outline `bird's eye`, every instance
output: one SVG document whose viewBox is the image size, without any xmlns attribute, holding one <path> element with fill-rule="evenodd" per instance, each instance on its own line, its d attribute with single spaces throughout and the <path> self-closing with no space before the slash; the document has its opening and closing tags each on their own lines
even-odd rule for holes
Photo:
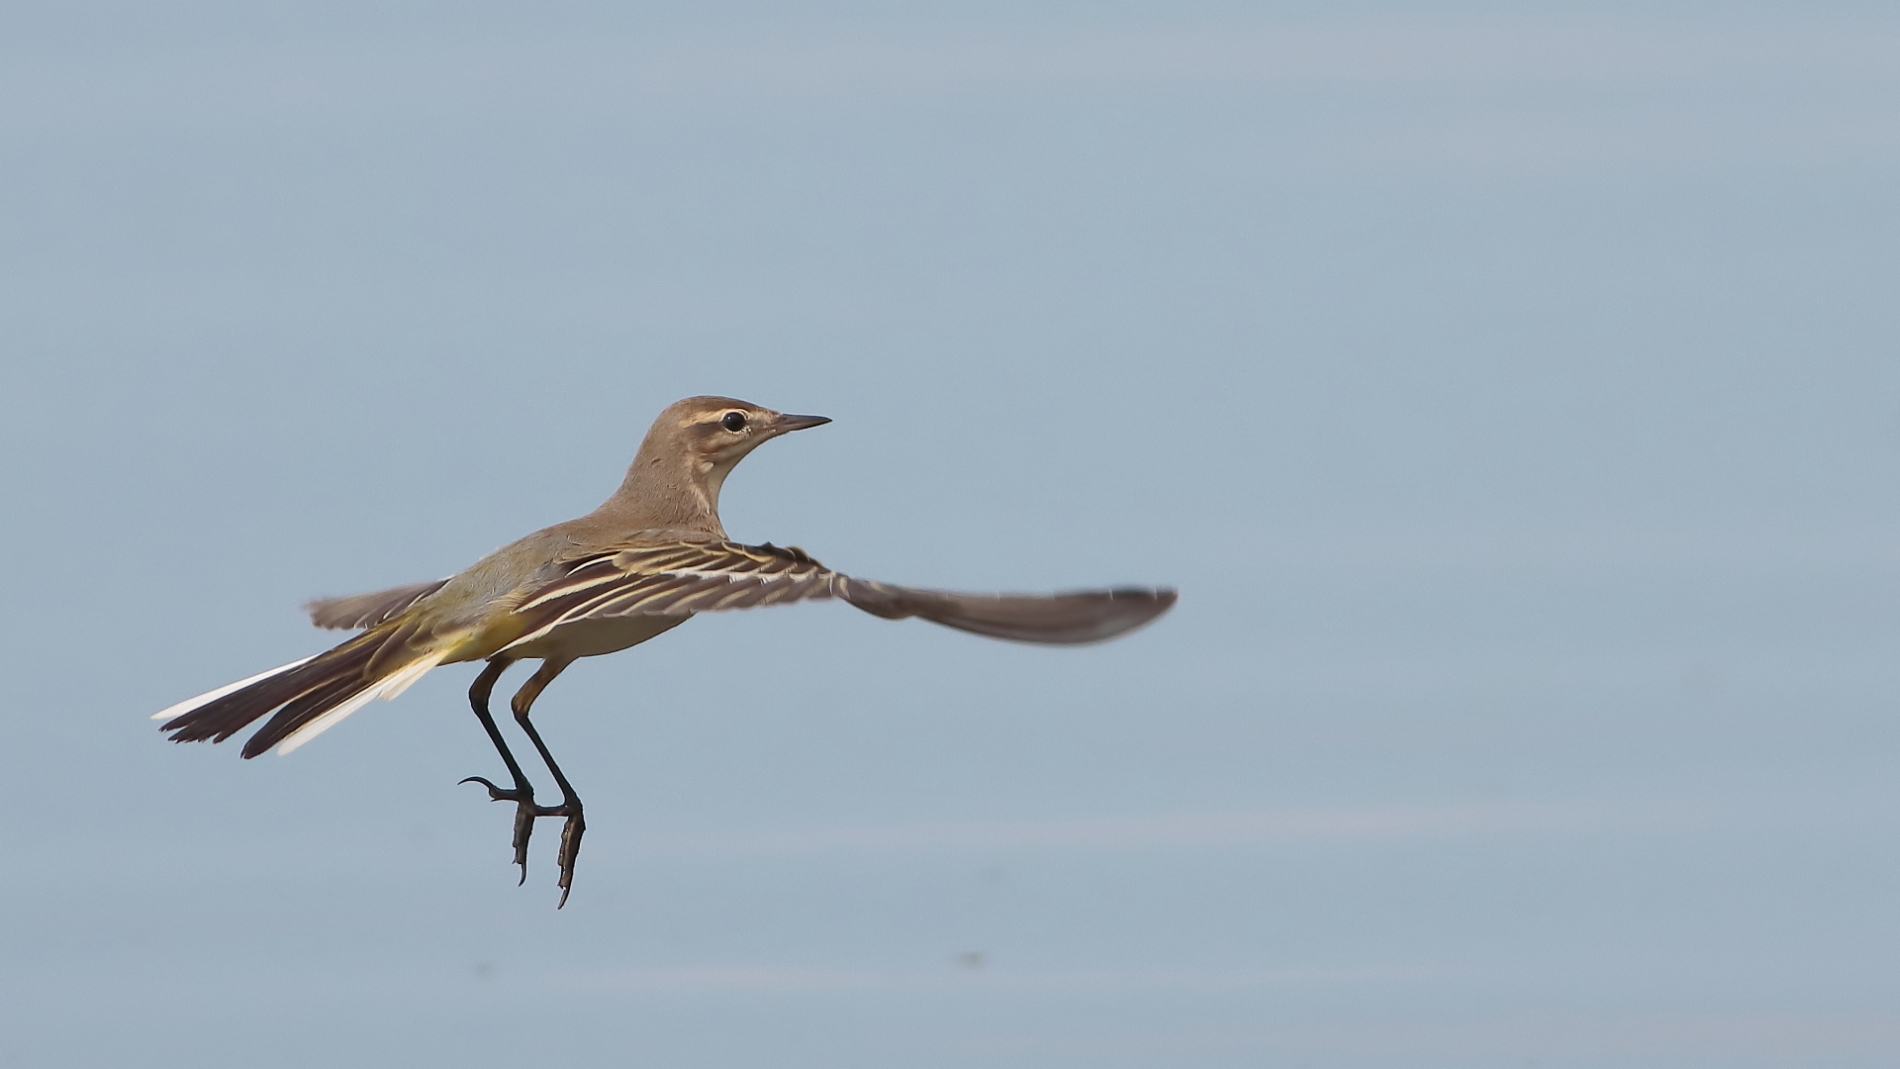
<svg viewBox="0 0 1900 1069">
<path fill-rule="evenodd" d="M 743 412 L 733 411 L 727 413 L 722 420 L 722 424 L 728 431 L 737 432 L 744 430 L 747 424 L 747 418 Z"/>
</svg>

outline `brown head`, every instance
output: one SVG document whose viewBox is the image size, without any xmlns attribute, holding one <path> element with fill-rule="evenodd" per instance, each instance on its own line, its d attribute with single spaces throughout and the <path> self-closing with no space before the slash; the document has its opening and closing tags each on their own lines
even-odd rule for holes
<svg viewBox="0 0 1900 1069">
<path fill-rule="evenodd" d="M 699 396 L 678 401 L 666 408 L 653 422 L 622 485 L 608 506 L 632 507 L 651 514 L 652 526 L 691 526 L 694 521 L 711 520 L 711 528 L 724 537 L 717 520 L 718 497 L 725 477 L 742 458 L 762 443 L 783 434 L 828 423 L 829 418 L 786 414 L 729 397 Z"/>
</svg>

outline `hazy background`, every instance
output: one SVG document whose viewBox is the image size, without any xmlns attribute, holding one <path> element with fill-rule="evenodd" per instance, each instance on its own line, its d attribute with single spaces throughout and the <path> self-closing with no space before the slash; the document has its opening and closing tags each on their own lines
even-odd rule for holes
<svg viewBox="0 0 1900 1069">
<path fill-rule="evenodd" d="M 933 1067 L 1893 1065 L 1900 1057 L 1900 19 L 1889 4 L 591 3 L 58 3 L 0 12 L 0 545 L 6 565 L 0 888 L 0 1066 Z M 183 697 L 322 648 L 299 602 L 447 574 L 522 532 L 586 511 L 608 492 L 662 405 L 716 391 L 837 422 L 764 448 L 726 486 L 727 527 L 871 578 L 976 589 L 1175 583 L 1183 600 L 1158 626 L 1101 649 L 1021 648 L 824 604 L 702 619 L 644 648 L 575 667 L 539 704 L 538 719 L 589 803 L 590 831 L 571 904 L 556 914 L 551 823 L 522 889 L 507 862 L 509 812 L 457 778 L 500 771 L 450 668 L 285 759 L 164 743 L 146 716 Z"/>
</svg>

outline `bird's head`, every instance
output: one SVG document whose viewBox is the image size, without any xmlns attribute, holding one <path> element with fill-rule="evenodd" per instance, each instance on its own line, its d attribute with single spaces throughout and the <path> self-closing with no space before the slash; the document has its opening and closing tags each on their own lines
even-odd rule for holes
<svg viewBox="0 0 1900 1069">
<path fill-rule="evenodd" d="M 697 485 L 715 509 L 724 478 L 746 454 L 774 437 L 831 422 L 825 417 L 787 414 L 728 397 L 698 396 L 676 402 L 659 414 L 642 445 L 633 469 L 651 468 L 657 474 L 668 469 Z M 685 466 L 682 474 L 675 465 Z"/>
<path fill-rule="evenodd" d="M 784 434 L 828 423 L 829 418 L 786 414 L 728 397 L 700 396 L 676 402 L 660 414 L 648 436 L 663 439 L 703 473 L 722 467 L 728 469 L 761 443 Z"/>
</svg>

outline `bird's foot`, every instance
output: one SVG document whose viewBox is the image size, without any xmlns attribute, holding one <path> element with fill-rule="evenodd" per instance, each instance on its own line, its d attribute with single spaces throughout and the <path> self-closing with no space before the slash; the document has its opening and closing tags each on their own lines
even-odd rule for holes
<svg viewBox="0 0 1900 1069">
<path fill-rule="evenodd" d="M 561 894 L 557 909 L 564 906 L 570 892 L 574 870 L 585 828 L 582 806 L 577 798 L 571 798 L 560 807 L 554 807 L 550 814 L 563 813 L 567 818 L 562 831 L 559 855 L 560 874 L 558 882 Z"/>
<path fill-rule="evenodd" d="M 558 884 L 562 894 L 557 909 L 564 905 L 570 892 L 576 862 L 585 830 L 583 807 L 579 799 L 571 796 L 555 807 L 536 805 L 532 786 L 525 783 L 513 788 L 504 788 L 482 777 L 470 776 L 459 783 L 477 782 L 487 788 L 491 800 L 515 802 L 516 808 L 513 836 L 514 862 L 521 869 L 518 884 L 525 883 L 528 851 L 535 820 L 544 817 L 565 817 L 558 858 L 560 873 Z"/>
<path fill-rule="evenodd" d="M 529 844 L 536 817 L 556 814 L 559 807 L 542 807 L 536 805 L 532 786 L 524 782 L 513 788 L 503 788 L 480 776 L 472 776 L 459 781 L 458 785 L 473 782 L 479 783 L 487 788 L 491 800 L 514 802 L 516 806 L 512 843 L 514 854 L 513 862 L 521 869 L 518 885 L 525 884 Z"/>
</svg>

